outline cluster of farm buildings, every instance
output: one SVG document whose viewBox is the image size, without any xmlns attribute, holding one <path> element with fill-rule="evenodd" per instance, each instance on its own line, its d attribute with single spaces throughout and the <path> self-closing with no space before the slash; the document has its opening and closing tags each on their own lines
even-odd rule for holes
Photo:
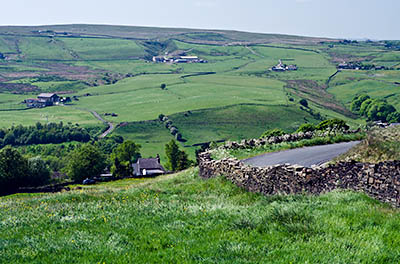
<svg viewBox="0 0 400 264">
<path fill-rule="evenodd" d="M 42 93 L 37 96 L 37 98 L 32 98 L 26 99 L 22 102 L 25 103 L 28 108 L 43 108 L 49 106 L 53 106 L 54 104 L 63 103 L 71 101 L 72 100 L 68 97 L 65 98 L 61 97 L 54 93 Z"/>
<path fill-rule="evenodd" d="M 296 71 L 298 69 L 296 65 L 287 65 L 282 63 L 282 60 L 279 60 L 279 63 L 277 65 L 272 67 L 271 70 L 277 72 L 292 71 Z"/>
<path fill-rule="evenodd" d="M 201 59 L 197 56 L 175 56 L 171 57 L 167 56 L 154 56 L 152 60 L 153 62 L 160 63 L 208 63 L 208 61 Z"/>
<path fill-rule="evenodd" d="M 345 62 L 338 64 L 337 69 L 343 69 L 360 70 L 384 70 L 388 69 L 384 66 L 372 65 L 363 65 L 359 63 L 348 63 Z"/>
</svg>

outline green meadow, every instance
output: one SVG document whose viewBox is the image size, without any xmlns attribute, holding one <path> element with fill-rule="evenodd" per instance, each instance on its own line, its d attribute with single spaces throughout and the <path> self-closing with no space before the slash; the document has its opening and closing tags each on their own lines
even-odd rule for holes
<svg viewBox="0 0 400 264">
<path fill-rule="evenodd" d="M 341 190 L 317 196 L 301 195 L 277 196 L 264 196 L 248 192 L 221 178 L 205 180 L 199 178 L 197 169 L 190 169 L 182 173 L 164 176 L 154 179 L 130 179 L 97 185 L 54 194 L 19 194 L 0 198 L 0 262 L 7 263 L 222 263 L 397 263 L 400 256 L 400 214 L 398 210 L 376 201 L 361 193 Z"/>
</svg>

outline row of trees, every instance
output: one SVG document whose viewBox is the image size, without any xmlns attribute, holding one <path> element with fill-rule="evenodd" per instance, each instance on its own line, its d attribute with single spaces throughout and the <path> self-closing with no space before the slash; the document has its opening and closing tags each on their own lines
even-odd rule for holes
<svg viewBox="0 0 400 264">
<path fill-rule="evenodd" d="M 350 108 L 353 112 L 365 117 L 370 121 L 380 121 L 387 122 L 391 123 L 400 122 L 400 113 L 396 110 L 394 106 L 390 104 L 385 100 L 379 99 L 373 99 L 369 96 L 365 94 L 361 94 L 354 97 L 351 103 Z"/>
<path fill-rule="evenodd" d="M 17 146 L 39 144 L 57 143 L 70 142 L 70 141 L 87 142 L 91 139 L 90 135 L 86 129 L 74 126 L 65 126 L 61 121 L 58 125 L 57 123 L 42 124 L 38 122 L 33 126 L 23 126 L 21 125 L 9 128 L 10 129 L 0 129 L 0 147 L 7 146 L 5 145 Z"/>
</svg>

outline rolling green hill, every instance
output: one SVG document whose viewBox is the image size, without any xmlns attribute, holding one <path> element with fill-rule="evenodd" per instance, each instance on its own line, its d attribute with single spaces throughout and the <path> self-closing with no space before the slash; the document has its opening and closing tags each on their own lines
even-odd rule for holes
<svg viewBox="0 0 400 264">
<path fill-rule="evenodd" d="M 343 43 L 339 40 L 270 34 L 263 34 L 232 31 L 135 27 L 98 25 L 57 25 L 34 27 L 0 27 L 0 52 L 5 59 L 0 59 L 0 127 L 8 127 L 19 124 L 28 125 L 38 122 L 62 122 L 99 127 L 103 125 L 90 112 L 95 111 L 114 124 L 125 124 L 114 132 L 141 144 L 146 155 L 154 155 L 163 151 L 163 145 L 173 137 L 160 124 L 154 125 L 152 120 L 156 120 L 159 114 L 164 114 L 176 120 L 176 125 L 186 141 L 182 145 L 188 146 L 209 141 L 230 140 L 259 136 L 262 131 L 274 127 L 283 128 L 291 132 L 302 122 L 319 122 L 321 118 L 334 117 L 344 119 L 355 127 L 364 122 L 348 110 L 349 103 L 356 93 L 366 92 L 375 97 L 385 98 L 399 109 L 400 51 L 386 47 L 384 42 Z M 21 102 L 27 98 L 34 98 L 39 92 L 55 92 L 79 99 L 66 106 L 58 106 L 40 109 L 27 109 Z M 183 54 L 197 56 L 209 63 L 153 63 L 152 56 L 173 55 Z M 344 70 L 337 72 L 336 65 L 344 61 L 378 65 L 392 68 L 380 71 Z M 280 61 L 286 64 L 297 64 L 298 71 L 274 72 L 269 69 Z M 311 110 L 301 110 L 298 101 L 303 98 L 308 99 Z M 106 113 L 117 113 L 115 117 L 105 116 Z M 166 89 L 160 89 L 161 84 L 166 84 Z M 188 112 L 194 113 L 187 117 L 183 115 Z"/>
</svg>

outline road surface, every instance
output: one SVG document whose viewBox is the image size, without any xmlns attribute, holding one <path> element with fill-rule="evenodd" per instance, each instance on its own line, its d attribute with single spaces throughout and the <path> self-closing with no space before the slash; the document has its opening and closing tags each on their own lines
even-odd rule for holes
<svg viewBox="0 0 400 264">
<path fill-rule="evenodd" d="M 109 122 L 105 120 L 96 112 L 92 110 L 89 111 L 99 120 L 108 125 L 108 129 L 103 133 L 99 137 L 99 138 L 103 138 L 105 137 L 109 134 L 114 130 L 114 124 L 111 122 Z"/>
<path fill-rule="evenodd" d="M 310 167 L 313 165 L 320 165 L 329 161 L 342 154 L 343 154 L 359 143 L 361 141 L 352 141 L 354 142 L 349 142 L 326 145 L 307 147 L 302 148 L 294 149 L 271 153 L 264 154 L 259 156 L 244 160 L 243 162 L 250 165 L 259 167 L 263 167 L 280 164 L 284 164 L 288 163 L 293 165 L 296 164 L 301 165 L 306 167 Z"/>
<path fill-rule="evenodd" d="M 105 120 L 95 111 L 83 108 L 78 107 L 74 107 L 72 108 L 78 109 L 83 111 L 87 111 L 91 113 L 95 118 L 104 123 L 107 125 L 108 125 L 108 129 L 99 136 L 99 138 L 103 138 L 105 137 L 112 132 L 115 128 L 114 124 L 111 122 Z M 72 107 L 73 106 L 61 104 L 61 106 L 70 107 Z"/>
</svg>

